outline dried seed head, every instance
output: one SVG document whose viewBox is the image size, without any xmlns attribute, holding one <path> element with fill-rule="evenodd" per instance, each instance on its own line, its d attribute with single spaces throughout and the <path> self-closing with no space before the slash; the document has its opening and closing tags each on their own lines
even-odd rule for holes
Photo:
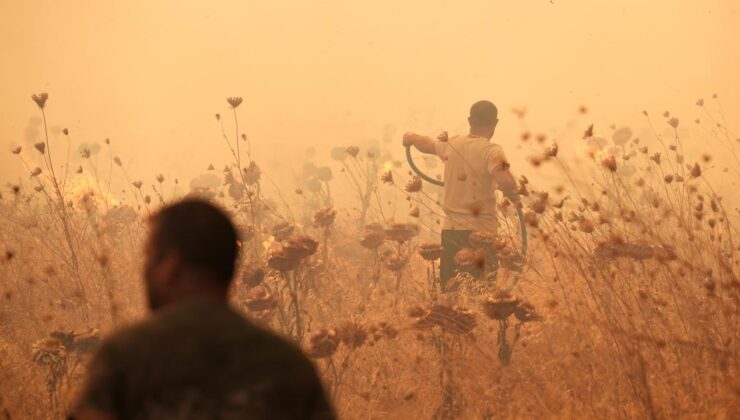
<svg viewBox="0 0 740 420">
<path fill-rule="evenodd" d="M 548 204 L 549 194 L 546 192 L 539 192 L 535 194 L 535 198 L 529 206 L 531 210 L 538 214 L 542 214 L 546 210 L 547 202 Z"/>
<path fill-rule="evenodd" d="M 291 271 L 298 267 L 301 260 L 297 254 L 286 252 L 284 248 L 278 248 L 270 251 L 268 258 L 268 265 L 272 268 L 278 271 L 283 272 Z"/>
<path fill-rule="evenodd" d="M 495 251 L 500 250 L 506 247 L 506 241 L 496 235 L 496 233 L 488 231 L 473 231 L 469 237 L 469 241 L 472 247 L 482 250 L 490 250 Z"/>
<path fill-rule="evenodd" d="M 517 306 L 514 312 L 515 317 L 522 323 L 526 322 L 530 322 L 540 320 L 541 318 L 537 313 L 534 306 L 530 303 L 525 301 L 521 301 Z"/>
<path fill-rule="evenodd" d="M 35 342 L 32 346 L 32 357 L 34 362 L 43 366 L 59 366 L 66 361 L 67 353 L 67 349 L 60 340 L 51 338 L 45 338 Z"/>
<path fill-rule="evenodd" d="M 339 327 L 336 331 L 340 341 L 350 349 L 356 349 L 362 346 L 368 340 L 368 333 L 367 329 L 364 325 L 354 322 L 348 322 Z"/>
<path fill-rule="evenodd" d="M 691 169 L 690 172 L 691 177 L 693 178 L 697 178 L 701 176 L 702 172 L 701 168 L 698 163 L 695 163 Z"/>
<path fill-rule="evenodd" d="M 484 300 L 482 304 L 484 313 L 490 318 L 496 320 L 504 320 L 513 314 L 520 302 L 520 300 L 511 294 L 505 291 L 497 291 L 491 296 Z"/>
<path fill-rule="evenodd" d="M 283 251 L 287 256 L 296 258 L 300 260 L 304 259 L 314 254 L 318 248 L 318 241 L 307 235 L 301 235 L 290 238 L 283 247 Z"/>
<path fill-rule="evenodd" d="M 432 261 L 440 259 L 443 251 L 441 244 L 437 243 L 430 243 L 422 243 L 419 247 L 418 253 L 422 256 L 422 258 L 428 261 Z"/>
<path fill-rule="evenodd" d="M 578 224 L 578 228 L 581 232 L 588 233 L 593 233 L 594 229 L 594 225 L 593 222 L 587 219 L 581 219 Z"/>
<path fill-rule="evenodd" d="M 411 223 L 392 223 L 384 232 L 386 237 L 391 240 L 401 243 L 405 242 L 411 239 L 419 234 L 419 226 Z"/>
<path fill-rule="evenodd" d="M 236 108 L 242 103 L 243 99 L 240 97 L 229 97 L 228 96 L 227 101 L 231 107 L 235 109 Z"/>
<path fill-rule="evenodd" d="M 521 272 L 526 264 L 526 258 L 519 253 L 508 248 L 499 251 L 498 258 L 500 263 L 502 267 L 509 271 L 517 272 Z"/>
<path fill-rule="evenodd" d="M 32 100 L 36 103 L 39 108 L 43 110 L 48 99 L 48 94 L 44 92 L 41 93 L 37 95 L 35 94 L 31 96 Z"/>
<path fill-rule="evenodd" d="M 393 184 L 393 177 L 392 172 L 391 170 L 387 170 L 385 171 L 384 171 L 380 178 L 382 182 L 389 184 Z"/>
<path fill-rule="evenodd" d="M 250 311 L 254 312 L 258 312 L 271 309 L 276 306 L 276 303 L 269 291 L 260 285 L 249 290 L 245 297 L 245 304 Z"/>
<path fill-rule="evenodd" d="M 366 231 L 359 243 L 364 247 L 370 249 L 375 249 L 382 245 L 385 240 L 385 236 L 383 232 L 371 231 Z"/>
<path fill-rule="evenodd" d="M 556 157 L 558 153 L 559 149 L 557 143 L 553 143 L 553 144 L 545 149 L 544 154 L 545 157 Z"/>
<path fill-rule="evenodd" d="M 610 171 L 615 173 L 617 169 L 617 165 L 615 157 L 613 155 L 609 155 L 602 159 L 601 164 Z"/>
<path fill-rule="evenodd" d="M 345 150 L 347 154 L 354 158 L 355 158 L 358 156 L 360 148 L 356 146 L 350 146 L 345 149 Z"/>
<path fill-rule="evenodd" d="M 41 154 L 44 154 L 46 149 L 46 144 L 43 142 L 37 142 L 39 143 L 35 143 L 34 146 Z"/>
<path fill-rule="evenodd" d="M 539 156 L 530 156 L 529 159 L 530 164 L 534 167 L 539 167 L 543 162 L 543 158 Z"/>
<path fill-rule="evenodd" d="M 414 175 L 409 182 L 405 185 L 405 190 L 410 193 L 413 193 L 421 191 L 422 187 L 422 181 L 420 177 L 415 175 Z"/>
<path fill-rule="evenodd" d="M 398 335 L 398 330 L 393 326 L 385 322 L 380 322 L 379 325 L 379 332 L 384 336 L 389 339 L 393 339 L 397 337 Z"/>
<path fill-rule="evenodd" d="M 470 267 L 476 267 L 479 269 L 483 269 L 485 266 L 485 262 L 486 258 L 484 253 L 478 250 L 470 248 L 463 248 L 455 254 L 454 260 L 456 264 L 463 268 Z"/>
<path fill-rule="evenodd" d="M 254 161 L 250 161 L 250 165 L 243 169 L 244 177 L 244 182 L 248 185 L 253 185 L 257 183 L 260 179 L 261 175 L 261 171 L 258 165 Z"/>
<path fill-rule="evenodd" d="M 318 359 L 331 357 L 336 351 L 340 342 L 337 332 L 333 329 L 322 329 L 310 335 L 306 352 L 309 357 Z"/>
<path fill-rule="evenodd" d="M 593 124 L 591 124 L 585 131 L 582 138 L 585 139 L 589 139 L 587 138 L 593 137 Z"/>
<path fill-rule="evenodd" d="M 316 211 L 313 215 L 313 225 L 319 227 L 323 227 L 325 228 L 330 226 L 333 224 L 336 217 L 336 210 L 330 207 L 327 207 Z"/>
<path fill-rule="evenodd" d="M 295 227 L 291 224 L 287 222 L 282 222 L 277 224 L 272 227 L 271 232 L 276 241 L 283 241 L 289 238 L 293 234 Z"/>
<path fill-rule="evenodd" d="M 445 332 L 453 334 L 470 334 L 477 324 L 476 318 L 473 312 L 462 307 L 439 304 L 435 304 L 428 308 L 421 308 L 410 312 L 412 318 L 414 318 L 413 327 L 420 330 L 426 330 L 436 326 Z"/>
</svg>

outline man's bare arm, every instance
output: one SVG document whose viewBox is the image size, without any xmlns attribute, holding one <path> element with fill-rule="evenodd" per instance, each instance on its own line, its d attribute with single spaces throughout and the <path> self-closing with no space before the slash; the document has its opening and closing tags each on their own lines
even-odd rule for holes
<svg viewBox="0 0 740 420">
<path fill-rule="evenodd" d="M 435 145 L 436 141 L 429 137 L 409 132 L 404 134 L 403 141 L 404 146 L 412 145 L 413 146 L 423 153 L 428 154 L 436 154 Z"/>
<path fill-rule="evenodd" d="M 507 164 L 503 164 L 493 170 L 492 175 L 498 185 L 498 187 L 503 193 L 506 198 L 515 203 L 519 201 L 519 197 L 517 191 L 518 189 L 516 180 L 510 171 Z"/>
</svg>

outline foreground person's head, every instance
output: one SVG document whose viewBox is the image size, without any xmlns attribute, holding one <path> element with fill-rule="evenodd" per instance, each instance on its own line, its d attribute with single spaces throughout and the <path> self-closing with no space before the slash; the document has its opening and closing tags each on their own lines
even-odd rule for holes
<svg viewBox="0 0 740 420">
<path fill-rule="evenodd" d="M 184 299 L 195 297 L 204 297 L 225 301 L 230 283 L 234 273 L 236 261 L 238 254 L 236 229 L 224 211 L 205 201 L 196 199 L 187 199 L 163 208 L 150 219 L 150 231 L 147 242 L 144 272 L 145 282 L 150 308 L 154 310 Z"/>
<path fill-rule="evenodd" d="M 470 127 L 470 133 L 490 139 L 494 134 L 498 121 L 498 111 L 496 106 L 490 101 L 482 100 L 473 104 L 470 110 L 470 114 L 468 119 Z"/>
</svg>

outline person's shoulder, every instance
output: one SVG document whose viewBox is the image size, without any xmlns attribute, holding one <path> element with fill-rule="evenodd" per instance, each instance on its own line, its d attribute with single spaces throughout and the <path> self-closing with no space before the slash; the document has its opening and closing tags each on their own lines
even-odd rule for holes
<svg viewBox="0 0 740 420">
<path fill-rule="evenodd" d="M 103 340 L 103 344 L 107 345 L 109 348 L 126 350 L 140 345 L 149 344 L 166 336 L 171 329 L 178 328 L 179 324 L 187 324 L 187 318 L 192 318 L 192 315 L 188 315 L 188 311 L 181 310 L 181 305 L 174 305 L 155 312 L 143 319 L 125 326 L 120 327 Z"/>
<path fill-rule="evenodd" d="M 262 353 L 262 355 L 270 358 L 274 357 L 280 359 L 293 361 L 298 365 L 312 364 L 308 358 L 298 346 L 287 339 L 268 329 L 253 323 L 244 317 L 245 330 L 249 336 L 248 344 L 251 350 L 256 354 Z"/>
<path fill-rule="evenodd" d="M 154 328 L 152 319 L 146 319 L 118 329 L 107 337 L 101 342 L 101 347 L 106 348 L 110 351 L 114 351 L 117 353 L 124 353 L 129 352 L 140 343 L 148 341 L 152 337 Z"/>
<path fill-rule="evenodd" d="M 504 151 L 503 147 L 499 144 L 491 141 L 488 141 L 485 146 L 488 151 L 495 153 L 503 153 Z"/>
<path fill-rule="evenodd" d="M 472 138 L 467 134 L 458 134 L 449 138 L 448 142 L 454 142 L 456 143 L 468 141 Z"/>
</svg>

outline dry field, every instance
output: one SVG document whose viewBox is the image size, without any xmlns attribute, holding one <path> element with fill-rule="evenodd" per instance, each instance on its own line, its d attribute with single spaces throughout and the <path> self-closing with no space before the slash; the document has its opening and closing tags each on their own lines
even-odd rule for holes
<svg viewBox="0 0 740 420">
<path fill-rule="evenodd" d="M 300 344 L 314 358 L 341 418 L 740 418 L 740 266 L 737 197 L 716 189 L 714 179 L 740 178 L 740 142 L 725 125 L 717 99 L 697 102 L 702 119 L 689 123 L 669 115 L 645 114 L 645 126 L 652 138 L 638 139 L 629 128 L 589 128 L 586 108 L 578 113 L 583 127 L 555 139 L 523 130 L 520 141 L 534 153 L 512 169 L 520 178 L 520 192 L 530 239 L 526 259 L 520 258 L 519 222 L 512 204 L 500 200 L 500 235 L 478 232 L 473 248 L 457 255 L 458 264 L 478 264 L 487 249 L 497 249 L 502 267 L 481 283 L 459 275 L 455 293 L 440 293 L 437 280 L 440 220 L 439 190 L 410 174 L 407 164 L 388 159 L 388 150 L 341 145 L 328 156 L 307 158 L 293 185 L 279 188 L 267 169 L 252 159 L 250 140 L 238 127 L 239 98 L 232 98 L 214 121 L 232 160 L 213 165 L 193 182 L 178 182 L 176 174 L 130 174 L 108 140 L 97 146 L 80 146 L 67 130 L 49 139 L 45 115 L 57 105 L 43 94 L 34 96 L 43 124 L 38 144 L 10 150 L 29 170 L 22 184 L 3 181 L 0 208 L 0 412 L 7 418 L 60 418 L 73 397 L 99 338 L 146 315 L 140 278 L 141 250 L 148 213 L 176 198 L 175 189 L 212 199 L 230 211 L 241 228 L 241 268 L 232 290 L 232 302 L 249 317 Z M 680 127 L 696 123 L 705 145 L 730 163 L 720 166 L 717 156 L 685 154 Z M 556 143 L 583 144 L 587 155 L 577 164 Z M 568 182 L 534 184 L 539 170 Z M 432 160 L 417 158 L 427 172 L 440 172 Z M 83 165 L 70 164 L 79 152 Z"/>
</svg>

